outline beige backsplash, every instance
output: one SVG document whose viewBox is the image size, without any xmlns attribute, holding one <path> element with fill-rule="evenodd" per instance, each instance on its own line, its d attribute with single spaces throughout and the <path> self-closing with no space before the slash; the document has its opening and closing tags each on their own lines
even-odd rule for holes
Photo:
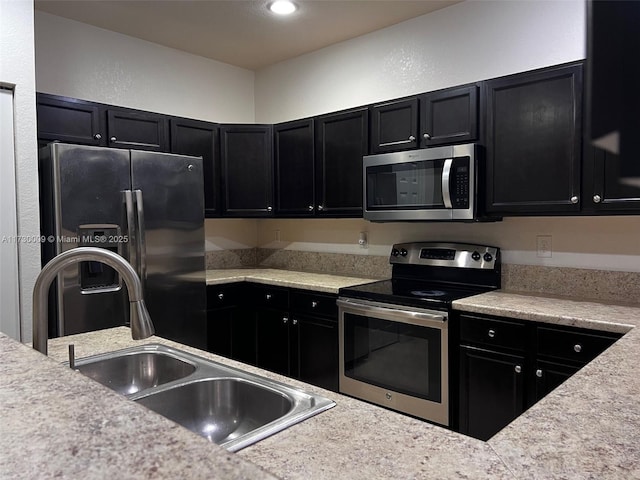
<svg viewBox="0 0 640 480">
<path fill-rule="evenodd" d="M 502 264 L 502 289 L 507 290 L 586 298 L 604 301 L 640 303 L 640 273 L 559 267 L 551 267 L 509 264 Z M 387 256 L 361 255 L 311 252 L 280 249 L 251 248 L 247 249 L 207 251 L 207 269 L 242 268 L 254 268 L 258 267 L 333 274 L 371 278 L 388 278 L 392 275 Z"/>
</svg>

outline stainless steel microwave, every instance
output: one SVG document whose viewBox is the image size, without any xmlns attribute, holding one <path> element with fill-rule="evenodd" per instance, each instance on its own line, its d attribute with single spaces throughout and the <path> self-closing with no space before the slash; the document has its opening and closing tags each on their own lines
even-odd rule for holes
<svg viewBox="0 0 640 480">
<path fill-rule="evenodd" d="M 476 219 L 476 203 L 478 147 L 475 143 L 365 156 L 363 161 L 364 218 L 373 221 L 471 221 Z"/>
</svg>

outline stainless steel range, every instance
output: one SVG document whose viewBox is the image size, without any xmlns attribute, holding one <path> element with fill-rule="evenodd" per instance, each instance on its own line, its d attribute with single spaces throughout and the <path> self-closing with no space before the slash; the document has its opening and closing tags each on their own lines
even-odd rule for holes
<svg viewBox="0 0 640 480">
<path fill-rule="evenodd" d="M 389 258 L 394 270 L 391 279 L 340 289 L 339 308 L 340 392 L 367 401 L 443 425 L 450 425 L 449 400 L 449 313 L 454 300 L 500 288 L 500 250 L 494 247 L 455 243 L 422 243 L 394 244 Z"/>
</svg>

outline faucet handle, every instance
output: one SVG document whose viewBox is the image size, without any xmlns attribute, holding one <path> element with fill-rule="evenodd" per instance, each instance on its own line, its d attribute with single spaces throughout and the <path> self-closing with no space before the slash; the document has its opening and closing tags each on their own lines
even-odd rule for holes
<svg viewBox="0 0 640 480">
<path fill-rule="evenodd" d="M 68 347 L 69 367 L 73 370 L 75 370 L 75 348 L 74 344 L 69 344 Z"/>
</svg>

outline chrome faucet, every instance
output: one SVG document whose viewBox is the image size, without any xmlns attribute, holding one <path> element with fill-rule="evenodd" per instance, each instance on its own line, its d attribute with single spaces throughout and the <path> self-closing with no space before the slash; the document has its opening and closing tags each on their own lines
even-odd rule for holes
<svg viewBox="0 0 640 480">
<path fill-rule="evenodd" d="M 44 266 L 36 280 L 33 293 L 33 348 L 46 355 L 47 351 L 48 331 L 48 292 L 51 284 L 60 271 L 71 265 L 85 261 L 94 261 L 103 263 L 115 269 L 123 278 L 127 288 L 130 302 L 130 321 L 132 338 L 136 340 L 148 338 L 155 333 L 153 325 L 143 299 L 143 292 L 140 279 L 134 269 L 123 257 L 109 250 L 93 247 L 79 247 L 67 251 L 55 257 Z"/>
</svg>

